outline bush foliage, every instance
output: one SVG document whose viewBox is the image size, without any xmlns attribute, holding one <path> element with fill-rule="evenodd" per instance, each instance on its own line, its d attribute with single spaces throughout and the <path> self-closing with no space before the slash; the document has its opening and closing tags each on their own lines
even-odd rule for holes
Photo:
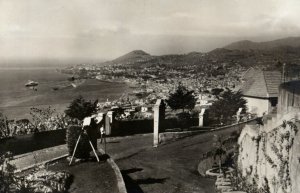
<svg viewBox="0 0 300 193">
<path fill-rule="evenodd" d="M 169 99 L 166 101 L 170 107 L 174 110 L 182 109 L 183 113 L 185 109 L 191 110 L 195 107 L 196 101 L 196 100 L 193 94 L 194 92 L 195 91 L 190 91 L 185 87 L 181 85 L 179 85 L 176 91 L 170 95 Z"/>
<path fill-rule="evenodd" d="M 76 118 L 77 119 L 82 120 L 86 117 L 90 116 L 92 114 L 96 111 L 97 107 L 98 100 L 93 101 L 95 102 L 90 101 L 86 101 L 82 96 L 79 96 L 71 102 L 70 106 L 65 110 L 65 114 L 68 116 L 72 118 Z"/>
<path fill-rule="evenodd" d="M 243 98 L 242 93 L 241 91 L 234 92 L 228 89 L 229 90 L 224 91 L 218 98 L 218 100 L 214 102 L 210 108 L 210 113 L 211 119 L 217 119 L 220 123 L 227 124 L 231 122 L 233 118 L 233 117 L 237 112 L 239 108 L 243 108 L 243 112 L 245 112 L 247 107 L 246 108 L 247 101 Z"/>
<path fill-rule="evenodd" d="M 12 153 L 8 152 L 0 155 L 0 193 L 38 193 L 42 192 L 53 193 L 61 193 L 66 192 L 68 187 L 71 182 L 71 175 L 66 172 L 56 172 L 45 170 L 46 169 L 40 170 L 36 170 L 36 168 L 25 175 L 23 174 L 15 174 L 16 167 L 9 162 L 13 159 Z"/>
<path fill-rule="evenodd" d="M 66 133 L 66 141 L 68 149 L 69 155 L 72 155 L 77 141 L 79 136 L 81 132 L 81 127 L 79 126 L 72 125 L 68 127 Z M 89 157 L 91 149 L 88 139 L 87 135 L 82 135 L 76 151 L 75 156 L 76 158 L 80 158 L 84 159 Z"/>
</svg>

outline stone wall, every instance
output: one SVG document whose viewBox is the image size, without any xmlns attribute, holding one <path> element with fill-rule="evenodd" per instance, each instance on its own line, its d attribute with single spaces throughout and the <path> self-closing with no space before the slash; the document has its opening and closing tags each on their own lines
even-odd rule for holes
<svg viewBox="0 0 300 193">
<path fill-rule="evenodd" d="M 5 153 L 3 152 L 11 151 L 14 155 L 21 154 L 34 151 L 41 149 L 55 146 L 60 145 L 65 143 L 66 130 L 64 129 L 61 129 L 57 130 L 45 131 L 41 132 L 24 135 L 17 136 L 6 138 L 0 139 L 0 154 Z"/>
<path fill-rule="evenodd" d="M 55 146 L 65 144 L 66 129 L 58 129 L 60 130 L 55 130 L 39 132 L 30 134 L 22 135 L 0 139 L 0 154 L 9 151 L 16 155 L 25 153 L 41 149 Z M 136 134 L 153 133 L 153 119 L 148 120 L 146 119 L 139 120 L 132 120 L 124 121 L 126 120 L 119 121 L 115 120 L 113 124 L 111 136 L 127 136 Z M 165 129 L 178 128 L 182 127 L 182 123 L 176 119 L 166 119 L 163 124 L 163 128 L 162 133 Z M 184 128 L 188 128 L 191 126 L 198 126 L 198 118 L 192 118 L 188 121 L 188 125 L 184 125 Z M 198 128 L 194 130 L 198 130 L 202 128 Z"/>
<path fill-rule="evenodd" d="M 283 116 L 276 115 L 272 117 L 268 117 L 264 126 L 254 125 L 247 125 L 243 130 L 239 138 L 239 149 L 238 166 L 242 173 L 249 181 L 249 183 L 253 184 L 253 179 L 258 185 L 258 187 L 269 187 L 270 193 L 300 193 L 300 132 L 297 131 L 300 130 L 299 111 L 295 111 Z"/>
</svg>

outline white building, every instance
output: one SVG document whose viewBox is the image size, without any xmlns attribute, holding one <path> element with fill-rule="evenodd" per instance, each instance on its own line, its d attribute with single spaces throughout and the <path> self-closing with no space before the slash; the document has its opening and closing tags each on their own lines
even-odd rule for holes
<svg viewBox="0 0 300 193">
<path fill-rule="evenodd" d="M 260 116 L 264 113 L 269 113 L 276 109 L 277 104 L 278 100 L 279 87 L 281 83 L 281 73 L 278 71 L 264 71 L 259 69 L 255 69 L 251 68 L 246 73 L 243 78 L 244 82 L 241 88 L 244 97 L 247 101 L 248 110 L 250 113 L 254 113 Z"/>
</svg>

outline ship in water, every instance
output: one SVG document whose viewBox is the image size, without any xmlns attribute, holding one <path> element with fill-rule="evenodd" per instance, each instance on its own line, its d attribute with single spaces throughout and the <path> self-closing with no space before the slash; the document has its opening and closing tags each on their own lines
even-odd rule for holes
<svg viewBox="0 0 300 193">
<path fill-rule="evenodd" d="M 27 87 L 34 87 L 38 86 L 38 82 L 32 81 L 33 80 L 28 80 L 28 82 L 24 85 Z"/>
</svg>

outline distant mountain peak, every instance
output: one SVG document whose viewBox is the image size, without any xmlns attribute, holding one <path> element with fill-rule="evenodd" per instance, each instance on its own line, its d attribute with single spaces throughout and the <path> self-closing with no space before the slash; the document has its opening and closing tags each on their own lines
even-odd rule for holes
<svg viewBox="0 0 300 193">
<path fill-rule="evenodd" d="M 146 52 L 142 50 L 134 50 L 124 55 L 119 57 L 112 61 L 115 62 L 120 63 L 129 62 L 133 60 L 142 59 L 144 59 L 152 56 Z"/>
<path fill-rule="evenodd" d="M 300 47 L 300 37 L 288 37 L 286 38 L 278 39 L 270 41 L 260 42 L 256 42 L 248 40 L 245 40 L 234 42 L 224 47 L 225 49 L 234 50 L 267 50 L 276 48 L 281 47 Z"/>
<path fill-rule="evenodd" d="M 125 55 L 131 54 L 140 55 L 149 55 L 147 56 L 151 55 L 142 50 L 134 50 Z"/>
</svg>

